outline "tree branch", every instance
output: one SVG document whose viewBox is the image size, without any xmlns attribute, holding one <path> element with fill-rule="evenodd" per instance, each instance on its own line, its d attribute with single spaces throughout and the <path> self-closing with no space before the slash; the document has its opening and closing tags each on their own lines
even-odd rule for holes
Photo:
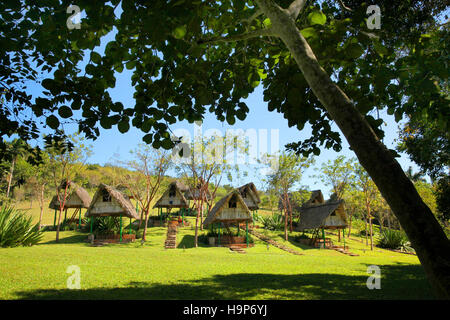
<svg viewBox="0 0 450 320">
<path fill-rule="evenodd" d="M 290 5 L 287 10 L 289 11 L 289 15 L 295 20 L 304 7 L 307 1 L 308 0 L 294 0 Z"/>
<path fill-rule="evenodd" d="M 342 0 L 338 0 L 339 6 L 346 11 L 353 12 L 353 10 L 345 5 Z"/>
<path fill-rule="evenodd" d="M 229 42 L 245 40 L 262 36 L 273 36 L 277 35 L 272 31 L 272 27 L 267 29 L 261 29 L 247 33 L 236 35 L 229 36 L 225 37 L 214 37 L 207 39 L 201 39 L 197 41 L 197 44 L 203 44 L 221 42 Z"/>
</svg>

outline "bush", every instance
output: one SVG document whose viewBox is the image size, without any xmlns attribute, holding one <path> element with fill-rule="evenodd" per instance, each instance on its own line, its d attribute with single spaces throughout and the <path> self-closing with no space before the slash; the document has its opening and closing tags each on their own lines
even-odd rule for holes
<svg viewBox="0 0 450 320">
<path fill-rule="evenodd" d="M 42 239 L 43 231 L 39 229 L 39 225 L 37 224 L 33 225 L 31 216 L 27 216 L 24 212 L 8 207 L 0 207 L 0 246 L 3 247 L 31 246 L 38 243 Z"/>
<path fill-rule="evenodd" d="M 260 216 L 260 221 L 263 225 L 263 228 L 274 231 L 279 230 L 284 230 L 284 219 L 283 215 L 274 213 L 276 214 L 274 214 L 270 216 Z"/>
<path fill-rule="evenodd" d="M 383 248 L 392 249 L 401 249 L 405 251 L 410 251 L 414 250 L 410 247 L 410 243 L 409 240 L 406 235 L 403 231 L 395 230 L 385 229 L 380 233 L 380 238 L 378 242 L 378 246 Z"/>
<path fill-rule="evenodd" d="M 92 230 L 94 234 L 116 234 L 120 233 L 120 217 L 106 216 L 102 217 L 95 218 L 93 223 Z"/>
</svg>

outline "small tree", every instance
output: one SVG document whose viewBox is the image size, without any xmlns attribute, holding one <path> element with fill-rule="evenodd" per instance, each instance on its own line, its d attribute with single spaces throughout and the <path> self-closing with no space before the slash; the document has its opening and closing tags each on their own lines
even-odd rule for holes
<svg viewBox="0 0 450 320">
<path fill-rule="evenodd" d="M 354 159 L 347 160 L 344 156 L 339 156 L 332 161 L 330 159 L 327 163 L 323 163 L 320 169 L 320 175 L 317 176 L 324 184 L 331 187 L 333 193 L 336 195 L 337 199 L 342 199 L 345 193 L 348 189 L 354 177 L 353 168 Z"/>
<path fill-rule="evenodd" d="M 289 193 L 292 189 L 301 179 L 303 170 L 307 168 L 314 163 L 314 159 L 299 156 L 291 152 L 284 152 L 276 156 L 278 159 L 278 168 L 273 173 L 269 174 L 268 178 L 272 187 L 276 189 L 281 199 L 285 216 L 285 228 L 284 232 L 286 241 L 288 240 L 288 236 L 287 232 L 288 228 L 288 218 L 290 221 L 290 229 L 292 232 L 292 206 L 289 197 Z M 267 155 L 266 158 L 266 164 L 272 161 L 274 156 Z"/>
<path fill-rule="evenodd" d="M 198 136 L 197 139 L 191 142 L 191 153 L 184 157 L 179 163 L 177 167 L 180 174 L 187 182 L 192 192 L 195 192 L 194 205 L 197 211 L 195 227 L 194 247 L 198 247 L 198 233 L 199 223 L 201 231 L 203 226 L 203 216 L 204 204 L 208 205 L 208 213 L 211 208 L 219 185 L 224 174 L 227 174 L 229 180 L 232 181 L 233 177 L 231 169 L 239 169 L 237 165 L 232 165 L 234 158 L 231 158 L 235 151 L 244 155 L 248 150 L 245 143 L 242 139 L 236 139 L 236 135 L 226 135 L 225 138 L 218 135 L 213 135 L 209 137 Z M 212 184 L 213 190 L 211 194 L 208 187 Z"/>
<path fill-rule="evenodd" d="M 139 144 L 138 148 L 130 152 L 136 157 L 133 160 L 126 162 L 127 167 L 135 171 L 135 174 L 129 174 L 122 177 L 121 183 L 127 187 L 137 202 L 141 210 L 141 218 L 139 224 L 139 229 L 141 226 L 144 219 L 144 230 L 142 239 L 142 243 L 146 242 L 146 237 L 148 222 L 150 207 L 153 200 L 158 192 L 163 178 L 171 165 L 169 152 L 163 149 L 156 149 L 144 144 Z"/>
<path fill-rule="evenodd" d="M 358 186 L 363 195 L 364 202 L 366 210 L 366 215 L 365 219 L 366 223 L 366 245 L 368 244 L 367 229 L 367 222 L 369 222 L 370 242 L 371 250 L 373 250 L 373 238 L 372 215 L 372 211 L 371 213 L 373 203 L 377 197 L 378 191 L 376 186 L 368 174 L 362 166 L 358 164 L 355 164 L 356 185 Z"/>
<path fill-rule="evenodd" d="M 45 148 L 49 159 L 48 168 L 49 172 L 51 173 L 53 185 L 55 189 L 59 206 L 58 220 L 56 234 L 56 242 L 59 242 L 59 236 L 62 212 L 65 206 L 65 203 L 67 199 L 69 187 L 69 183 L 84 166 L 87 159 L 91 153 L 91 146 L 83 144 L 84 139 L 77 134 L 69 135 L 70 136 L 63 135 L 63 138 L 52 136 L 44 137 L 46 143 Z"/>
</svg>

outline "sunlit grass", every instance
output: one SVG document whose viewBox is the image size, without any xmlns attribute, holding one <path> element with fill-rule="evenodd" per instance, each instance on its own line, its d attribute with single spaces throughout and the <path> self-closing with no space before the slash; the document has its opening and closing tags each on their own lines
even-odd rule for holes
<svg viewBox="0 0 450 320">
<path fill-rule="evenodd" d="M 147 243 L 114 244 L 101 247 L 93 247 L 86 243 L 87 234 L 71 231 L 62 231 L 60 244 L 55 243 L 55 232 L 46 232 L 40 244 L 32 247 L 0 249 L 0 299 L 36 298 L 47 299 L 337 299 L 428 299 L 433 297 L 421 266 L 416 256 L 406 255 L 377 248 L 373 252 L 357 239 L 346 240 L 351 250 L 361 256 L 355 257 L 347 256 L 333 250 L 315 249 L 300 245 L 293 241 L 283 242 L 283 232 L 266 232 L 274 239 L 301 252 L 301 256 L 293 255 L 255 239 L 255 246 L 246 250 L 246 254 L 233 253 L 228 248 L 209 247 L 201 243 L 199 248 L 193 248 L 194 219 L 190 217 L 191 227 L 181 228 L 177 236 L 178 249 L 164 250 L 166 228 L 149 228 Z M 367 267 L 373 264 L 380 266 L 382 274 L 381 290 L 370 290 L 366 288 Z M 69 275 L 66 271 L 69 265 L 78 265 L 81 270 L 81 290 L 70 290 L 65 287 Z M 326 235 L 336 242 L 337 236 Z"/>
</svg>

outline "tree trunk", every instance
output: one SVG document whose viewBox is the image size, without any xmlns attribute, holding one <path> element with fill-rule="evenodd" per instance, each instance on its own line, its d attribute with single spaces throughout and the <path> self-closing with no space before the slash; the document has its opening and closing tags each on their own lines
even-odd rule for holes
<svg viewBox="0 0 450 320">
<path fill-rule="evenodd" d="M 309 45 L 296 26 L 295 22 L 285 9 L 281 8 L 270 0 L 255 0 L 260 8 L 271 21 L 273 29 L 285 44 L 294 58 L 315 95 L 321 102 L 344 135 L 359 161 L 368 173 L 389 205 L 405 231 L 420 260 L 425 272 L 437 295 L 442 298 L 450 299 L 450 242 L 436 219 L 429 208 L 423 202 L 413 184 L 407 177 L 393 155 L 378 138 L 368 123 L 346 95 L 331 79 L 325 70 L 321 67 Z"/>
<path fill-rule="evenodd" d="M 15 159 L 16 161 L 15 157 L 12 161 L 10 172 L 10 174 L 8 180 L 7 190 L 6 194 L 6 198 L 9 198 L 10 189 L 11 187 L 13 174 L 15 165 Z"/>
<path fill-rule="evenodd" d="M 144 229 L 143 233 L 142 242 L 145 242 L 146 241 L 146 237 L 148 222 L 148 208 L 145 213 L 145 220 Z"/>
<path fill-rule="evenodd" d="M 38 229 L 40 230 L 41 228 L 44 207 L 43 206 L 44 202 L 44 198 L 45 184 L 42 184 L 41 186 L 41 190 L 39 198 L 40 209 L 40 213 Z"/>
<path fill-rule="evenodd" d="M 285 215 L 285 223 L 284 230 L 285 240 L 288 241 L 288 236 L 287 232 L 288 226 L 288 218 L 287 201 L 287 195 L 285 192 L 283 196 L 284 198 L 283 204 Z"/>
<path fill-rule="evenodd" d="M 365 220 L 365 232 L 366 246 L 368 246 L 368 218 L 366 213 Z"/>
<path fill-rule="evenodd" d="M 195 232 L 194 243 L 194 247 L 197 248 L 198 246 L 198 222 L 200 214 L 199 209 L 200 208 L 197 208 L 197 212 L 195 224 Z"/>
</svg>

